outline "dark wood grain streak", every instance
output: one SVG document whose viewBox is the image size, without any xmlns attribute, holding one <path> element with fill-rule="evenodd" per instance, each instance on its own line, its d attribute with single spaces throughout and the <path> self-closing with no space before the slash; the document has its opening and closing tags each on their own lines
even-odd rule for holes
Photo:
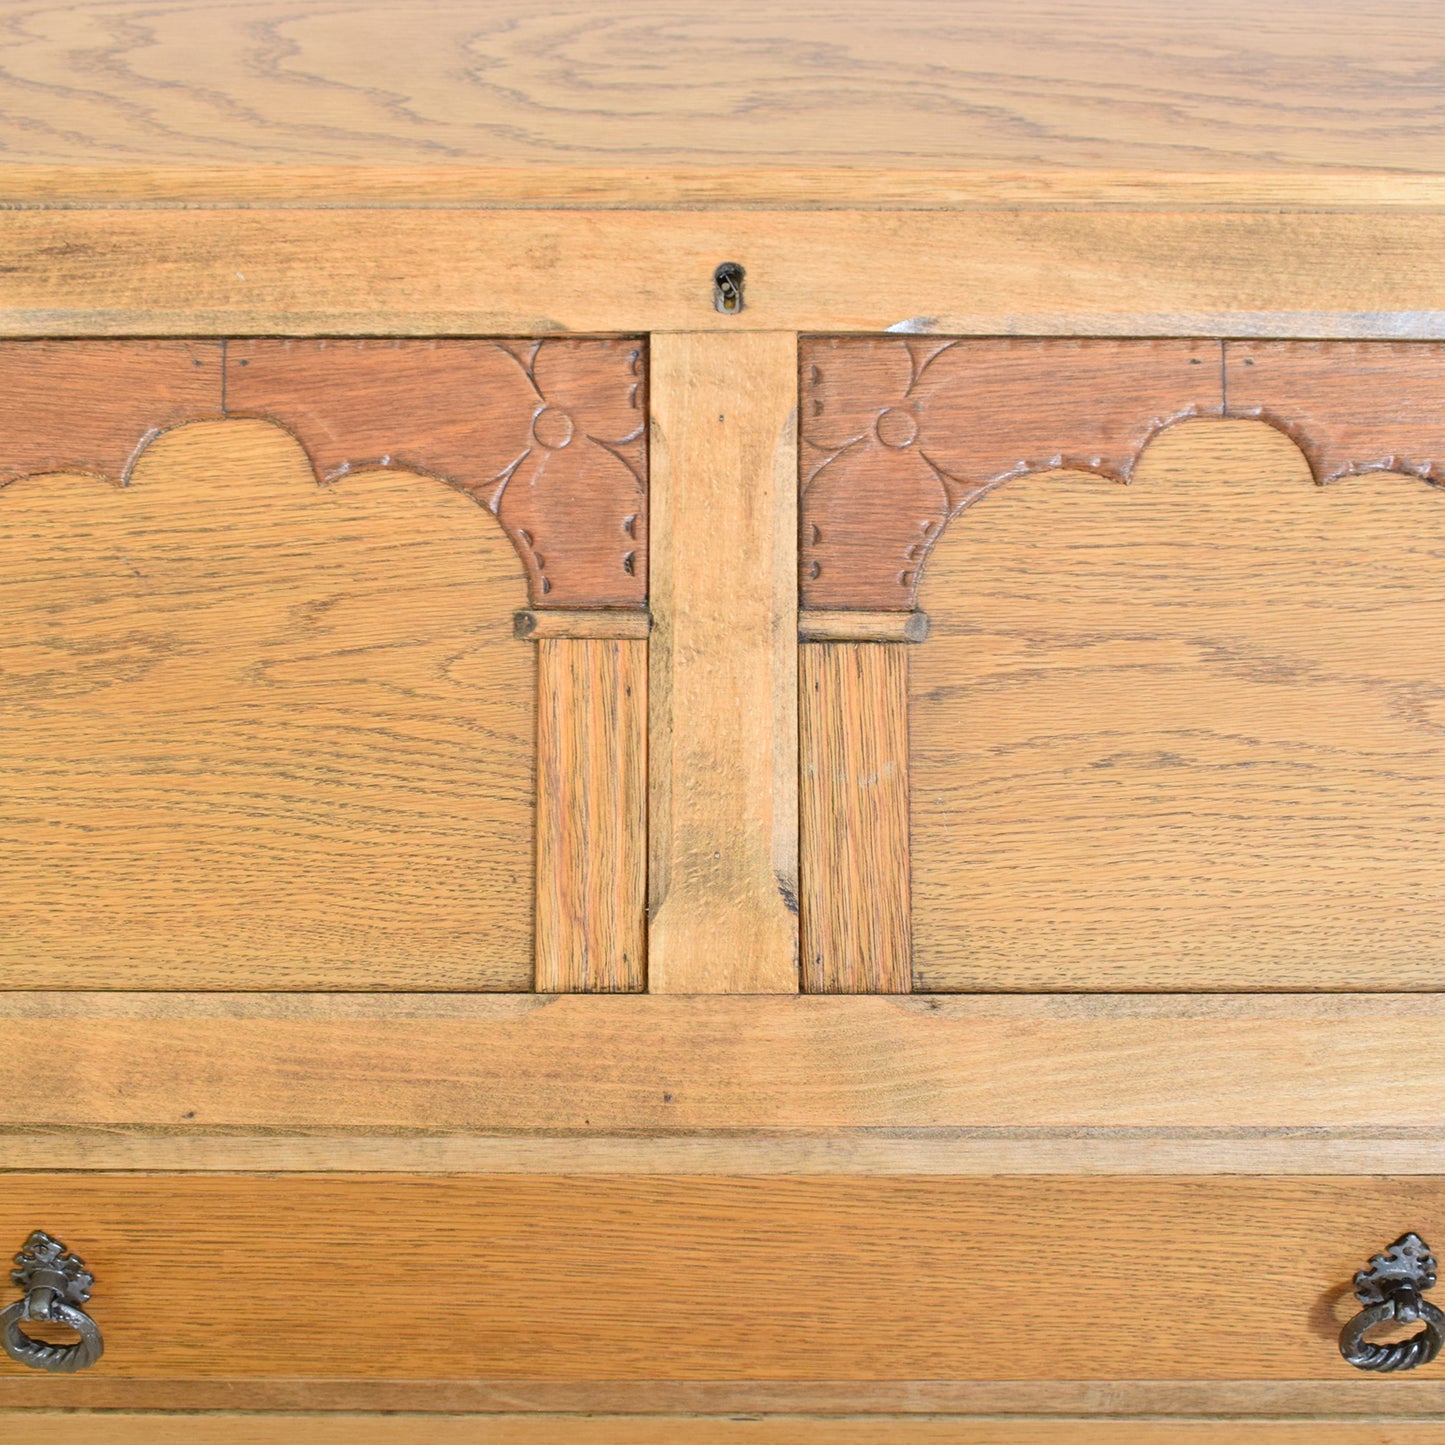
<svg viewBox="0 0 1445 1445">
<path fill-rule="evenodd" d="M 646 465 L 644 353 L 640 342 L 615 340 L 489 341 L 431 340 L 235 340 L 227 346 L 227 413 L 276 420 L 292 431 L 307 449 L 321 478 L 333 478 L 361 466 L 395 466 L 431 473 L 456 485 L 497 516 L 525 565 L 534 606 L 644 606 L 646 598 Z"/>
<path fill-rule="evenodd" d="M 1218 413 L 1222 403 L 1220 345 L 1211 340 L 960 340 L 866 337 L 808 339 L 801 346 L 802 422 L 800 546 L 801 600 L 805 608 L 913 609 L 922 564 L 948 520 L 998 482 L 1029 471 L 1070 466 L 1126 481 L 1144 444 L 1166 425 L 1186 417 Z"/>
</svg>

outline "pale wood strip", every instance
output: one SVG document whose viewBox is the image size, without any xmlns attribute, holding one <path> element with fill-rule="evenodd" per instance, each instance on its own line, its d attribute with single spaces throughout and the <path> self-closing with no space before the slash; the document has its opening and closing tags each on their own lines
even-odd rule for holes
<svg viewBox="0 0 1445 1445">
<path fill-rule="evenodd" d="M 884 1416 L 890 1423 L 932 1415 L 954 1416 L 960 1429 L 978 1424 L 1103 1417 L 1112 1425 L 1159 1419 L 1254 1422 L 1265 1416 L 1277 1423 L 1378 1425 L 1386 1408 L 1398 1419 L 1439 1427 L 1445 1420 L 1445 1381 L 1416 1373 L 1387 1379 L 1364 1377 L 1313 1381 L 1241 1380 L 966 1381 L 952 1380 L 638 1380 L 620 1381 L 297 1379 L 125 1379 L 93 1374 L 67 1378 L 4 1370 L 0 1361 L 0 1409 L 30 1412 L 40 1409 L 338 1412 L 405 1411 L 418 1417 L 473 1412 L 504 1418 L 509 1414 L 618 1414 L 645 1418 L 649 1412 L 696 1415 L 826 1414 L 831 1417 Z"/>
<path fill-rule="evenodd" d="M 645 985 L 647 644 L 638 641 L 556 638 L 541 640 L 538 651 L 537 960 L 537 992 L 639 992 Z"/>
<path fill-rule="evenodd" d="M 802 981 L 806 993 L 908 993 L 912 986 L 909 832 L 907 649 L 898 644 L 830 642 L 800 648 Z"/>
<path fill-rule="evenodd" d="M 930 628 L 927 613 L 919 611 L 872 611 L 857 609 L 805 609 L 799 613 L 799 637 L 802 642 L 871 642 L 918 643 L 926 640 Z"/>
<path fill-rule="evenodd" d="M 1156 336 L 1445 337 L 1445 255 L 1428 227 L 1409 215 L 1076 212 L 698 211 L 674 212 L 388 210 L 342 216 L 334 210 L 262 209 L 239 211 L 133 211 L 0 211 L 0 335 L 508 335 L 568 332 L 776 331 Z M 747 306 L 735 316 L 713 310 L 711 276 L 720 260 L 739 260 L 747 270 Z"/>
<path fill-rule="evenodd" d="M 1103 1445 L 1301 1445 L 1436 1445 L 1443 1421 L 1186 1421 L 1006 1421 L 959 1418 L 709 1418 L 694 1416 L 427 1416 L 423 1427 L 417 1419 L 394 1415 L 329 1418 L 324 1416 L 208 1415 L 64 1416 L 62 1429 L 72 1445 L 274 1445 L 278 1440 L 304 1438 L 311 1445 L 414 1445 L 420 1429 L 429 1445 L 683 1445 L 949 1445 Z M 26 1421 L 41 1427 L 46 1416 Z"/>
<path fill-rule="evenodd" d="M 651 642 L 650 988 L 657 993 L 787 993 L 797 988 L 796 403 L 796 339 L 792 334 L 655 336 L 651 348 L 651 604 L 656 625 Z"/>
<path fill-rule="evenodd" d="M 40 993 L 0 993 L 0 1108 L 7 1124 L 347 1130 L 623 1130 L 925 1128 L 1213 1128 L 1226 1118 L 1238 1129 L 1434 1129 L 1445 1084 L 1445 999 L 1434 995 L 1326 995 L 775 997 L 380 995 Z M 40 1059 L 64 1059 L 64 1068 L 37 1068 Z"/>
<path fill-rule="evenodd" d="M 120 165 L 116 166 L 0 164 L 0 192 L 7 206 L 40 208 L 205 206 L 392 207 L 601 208 L 663 210 L 702 206 L 853 209 L 869 206 L 903 210 L 1019 208 L 1302 210 L 1358 212 L 1445 210 L 1445 176 L 1394 170 L 1160 171 L 1119 169 L 1005 170 L 924 167 L 737 165 L 658 166 L 650 161 L 644 167 L 543 165 L 501 167 L 401 165 Z"/>
<path fill-rule="evenodd" d="M 44 1173 L 7 1176 L 0 1198 L 0 1239 L 19 1241 L 39 1225 L 80 1250 L 98 1279 L 93 1310 L 107 1332 L 106 1370 L 139 1378 L 312 1374 L 322 1378 L 746 1379 L 1112 1379 L 1127 1372 L 1143 1378 L 1346 1380 L 1337 1332 L 1358 1307 L 1349 1283 L 1363 1261 L 1407 1225 L 1431 1239 L 1445 1223 L 1445 1180 L 1392 1178 L 962 1179 L 579 1178 L 551 1176 L 129 1176 Z M 1151 1240 L 1168 1257 L 1168 1327 L 1138 1330 L 1138 1298 L 1117 1280 Z M 309 1297 L 326 1302 L 324 1330 L 311 1310 L 271 1309 L 258 1329 L 256 1311 L 275 1282 L 277 1239 L 300 1242 Z M 427 1280 L 447 1299 L 424 1331 L 399 1328 Z"/>
<path fill-rule="evenodd" d="M 928 1131 L 695 1132 L 691 1133 L 478 1135 L 398 1133 L 175 1130 L 118 1126 L 109 1129 L 37 1128 L 0 1131 L 0 1172 L 44 1170 L 313 1173 L 371 1172 L 608 1175 L 874 1175 L 890 1177 L 1071 1174 L 1077 1176 L 1272 1175 L 1437 1175 L 1445 1152 L 1445 1133 L 1437 1129 L 1351 1131 L 1270 1129 L 959 1129 Z"/>
<path fill-rule="evenodd" d="M 517 638 L 539 641 L 558 638 L 585 639 L 620 639 L 647 640 L 651 626 L 650 616 L 644 609 L 599 608 L 519 610 L 513 619 Z"/>
</svg>

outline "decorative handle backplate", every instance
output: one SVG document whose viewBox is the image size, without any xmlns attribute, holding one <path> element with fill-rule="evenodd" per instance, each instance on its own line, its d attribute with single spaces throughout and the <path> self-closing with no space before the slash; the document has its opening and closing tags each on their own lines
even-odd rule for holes
<svg viewBox="0 0 1445 1445">
<path fill-rule="evenodd" d="M 11 1280 L 24 1292 L 22 1298 L 0 1311 L 0 1339 L 7 1355 L 24 1366 L 45 1371 L 67 1373 L 89 1368 L 101 1357 L 104 1348 L 101 1333 L 94 1320 L 80 1307 L 89 1301 L 94 1280 L 81 1259 L 67 1251 L 63 1244 L 42 1231 L 33 1232 L 16 1258 Z M 38 1340 L 23 1332 L 20 1325 L 27 1321 L 53 1322 L 67 1326 L 81 1336 L 78 1342 L 58 1346 Z"/>
<path fill-rule="evenodd" d="M 1430 1249 L 1418 1235 L 1409 1232 L 1355 1275 L 1355 1295 L 1364 1308 L 1345 1325 L 1340 1336 L 1340 1351 L 1347 1361 L 1359 1369 L 1377 1372 L 1408 1370 L 1435 1360 L 1445 1342 L 1445 1313 L 1421 1296 L 1437 1282 L 1436 1261 Z M 1405 1325 L 1420 1323 L 1424 1328 L 1406 1340 L 1386 1345 L 1371 1343 L 1364 1338 L 1369 1329 L 1391 1322 Z"/>
</svg>

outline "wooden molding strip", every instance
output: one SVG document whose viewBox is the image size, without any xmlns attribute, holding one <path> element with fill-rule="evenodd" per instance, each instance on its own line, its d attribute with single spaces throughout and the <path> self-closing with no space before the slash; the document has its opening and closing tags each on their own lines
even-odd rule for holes
<svg viewBox="0 0 1445 1445">
<path fill-rule="evenodd" d="M 1189 1421 L 1196 1434 L 1225 1419 L 1263 1430 L 1262 1445 L 1283 1427 L 1288 1445 L 1314 1445 L 1321 1422 L 1350 1422 L 1365 1433 L 1360 1445 L 1416 1439 L 1394 1433 L 1420 1425 L 1419 1445 L 1433 1445 L 1445 1420 L 1445 1381 L 1420 1375 L 1322 1381 L 1244 1380 L 965 1381 L 929 1380 L 633 1380 L 617 1381 L 297 1379 L 127 1379 L 104 1375 L 50 1376 L 16 1370 L 0 1374 L 0 1409 L 27 1412 L 50 1410 L 225 1412 L 231 1411 L 406 1412 L 413 1435 L 437 1415 L 470 1413 L 479 1438 L 495 1445 L 487 1427 L 526 1415 L 620 1414 L 635 1422 L 651 1413 L 679 1412 L 689 1416 L 792 1413 L 828 1416 L 828 1426 L 850 1417 L 876 1418 L 883 1444 L 899 1421 L 950 1415 L 950 1445 L 990 1424 L 1016 1422 L 1024 1432 L 1059 1416 L 1069 1425 L 1094 1415 L 1105 1432 L 1139 1416 L 1146 1431 L 1164 1420 Z M 186 1425 L 204 1421 L 205 1415 L 189 1414 Z M 1104 1433 L 1100 1441 L 1113 1445 L 1118 1437 Z M 672 1434 L 666 1444 L 691 1437 Z"/>
<path fill-rule="evenodd" d="M 1370 213 L 1398 209 L 1426 214 L 1445 210 L 1445 175 L 1369 169 L 1242 171 L 1186 171 L 1073 168 L 1044 170 L 901 166 L 663 165 L 642 166 L 524 165 L 114 165 L 0 164 L 0 197 L 8 209 L 300 208 L 375 209 L 400 208 L 613 209 L 659 211 L 699 208 L 957 210 L 1037 208 L 1135 210 L 1312 211 Z"/>
<path fill-rule="evenodd" d="M 647 586 L 645 384 L 645 346 L 621 340 L 482 341 L 480 340 L 0 341 L 0 485 L 37 472 L 80 471 L 124 484 L 138 455 L 164 431 L 197 420 L 252 416 L 279 425 L 297 438 L 324 483 L 366 466 L 398 467 L 439 478 L 467 493 L 498 519 L 525 566 L 533 607 L 637 609 L 645 606 Z"/>
<path fill-rule="evenodd" d="M 1445 1076 L 1445 997 L 1433 994 L 1102 996 L 836 996 L 159 994 L 0 993 L 0 1090 L 4 1123 L 15 1128 L 148 1126 L 182 1130 L 620 1131 L 1088 1128 L 1209 1129 L 1226 1117 L 1237 1129 L 1436 1129 Z M 36 1069 L 34 1059 L 64 1058 L 65 1068 Z"/>
<path fill-rule="evenodd" d="M 994 487 L 1031 472 L 1068 468 L 1128 481 L 1143 449 L 1163 428 L 1188 417 L 1223 416 L 1267 421 L 1295 440 L 1321 484 L 1364 470 L 1397 470 L 1437 481 L 1445 472 L 1445 346 L 1435 342 L 1144 340 L 937 340 L 896 337 L 825 337 L 801 343 L 802 411 L 800 591 L 805 615 L 848 609 L 912 610 L 924 561 L 949 521 Z"/>
<path fill-rule="evenodd" d="M 558 639 L 591 640 L 646 640 L 651 630 L 651 617 L 644 608 L 537 608 L 516 612 L 514 620 L 516 636 L 522 640 L 540 641 Z"/>
<path fill-rule="evenodd" d="M 0 210 L 0 332 L 12 336 L 494 336 L 762 330 L 953 336 L 1221 336 L 1436 338 L 1445 336 L 1445 261 L 1432 226 L 1409 214 L 1010 209 L 1001 211 L 833 210 L 370 210 L 349 222 L 337 209 Z M 714 310 L 711 277 L 725 259 L 747 269 L 746 307 L 731 316 Z"/>
<path fill-rule="evenodd" d="M 919 609 L 907 612 L 846 609 L 805 609 L 799 613 L 799 638 L 801 642 L 835 642 L 919 643 L 927 639 L 929 627 L 928 615 Z"/>
<path fill-rule="evenodd" d="M 1434 1445 L 1441 1423 L 1437 1420 L 1379 1423 L 1319 1419 L 1293 1422 L 1216 1420 L 1127 1422 L 1115 1420 L 983 1420 L 965 1417 L 874 1416 L 867 1418 L 765 1416 L 754 1418 L 650 1413 L 607 1415 L 428 1415 L 423 1427 L 416 1418 L 390 1412 L 345 1419 L 291 1415 L 271 1423 L 266 1416 L 234 1413 L 179 1417 L 168 1413 L 146 1414 L 66 1415 L 63 1429 L 70 1445 L 255 1445 L 273 1429 L 302 1433 L 310 1445 L 413 1445 L 420 1431 L 431 1445 L 677 1445 L 856 1445 L 955 1445 L 962 1438 L 974 1445 L 1382 1445 Z"/>
</svg>

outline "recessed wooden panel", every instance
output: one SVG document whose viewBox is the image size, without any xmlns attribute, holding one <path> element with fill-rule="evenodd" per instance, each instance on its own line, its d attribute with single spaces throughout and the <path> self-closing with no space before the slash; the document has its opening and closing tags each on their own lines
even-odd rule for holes
<svg viewBox="0 0 1445 1445">
<path fill-rule="evenodd" d="M 0 605 L 7 621 L 0 642 L 5 720 L 0 736 L 0 974 L 9 988 L 528 988 L 532 979 L 534 646 L 513 637 L 513 612 L 527 597 L 522 565 L 496 521 L 468 497 L 426 476 L 368 468 L 319 487 L 305 453 L 278 427 L 252 421 L 186 425 L 151 444 L 122 489 L 91 477 L 47 476 L 18 480 L 0 493 Z"/>
<path fill-rule="evenodd" d="M 909 654 L 916 986 L 925 989 L 1428 989 L 1445 982 L 1445 875 L 1434 863 L 1445 824 L 1445 696 L 1439 684 L 1438 622 L 1445 605 L 1445 494 L 1419 479 L 1375 471 L 1320 488 L 1287 438 L 1260 424 L 1195 421 L 1168 432 L 1149 448 L 1129 484 L 1067 472 L 1027 477 L 997 488 L 956 520 L 930 559 L 919 596 L 933 632 Z"/>
<path fill-rule="evenodd" d="M 107 1353 L 90 1378 L 202 1378 L 645 1380 L 1356 1380 L 1335 1343 L 1340 1325 L 1356 1310 L 1352 1274 L 1406 1228 L 1433 1240 L 1445 1226 L 1445 1187 L 1438 1178 L 957 1179 L 309 1176 L 270 1177 L 10 1175 L 0 1198 L 0 1239 L 20 1241 L 42 1226 L 82 1254 L 98 1279 L 91 1309 L 105 1331 Z M 1151 1323 L 1142 1323 L 1135 1278 L 1167 1265 L 1167 1294 Z M 416 1325 L 418 1290 L 440 1305 Z M 71 1384 L 59 1380 L 50 1398 L 61 1405 Z"/>
</svg>

